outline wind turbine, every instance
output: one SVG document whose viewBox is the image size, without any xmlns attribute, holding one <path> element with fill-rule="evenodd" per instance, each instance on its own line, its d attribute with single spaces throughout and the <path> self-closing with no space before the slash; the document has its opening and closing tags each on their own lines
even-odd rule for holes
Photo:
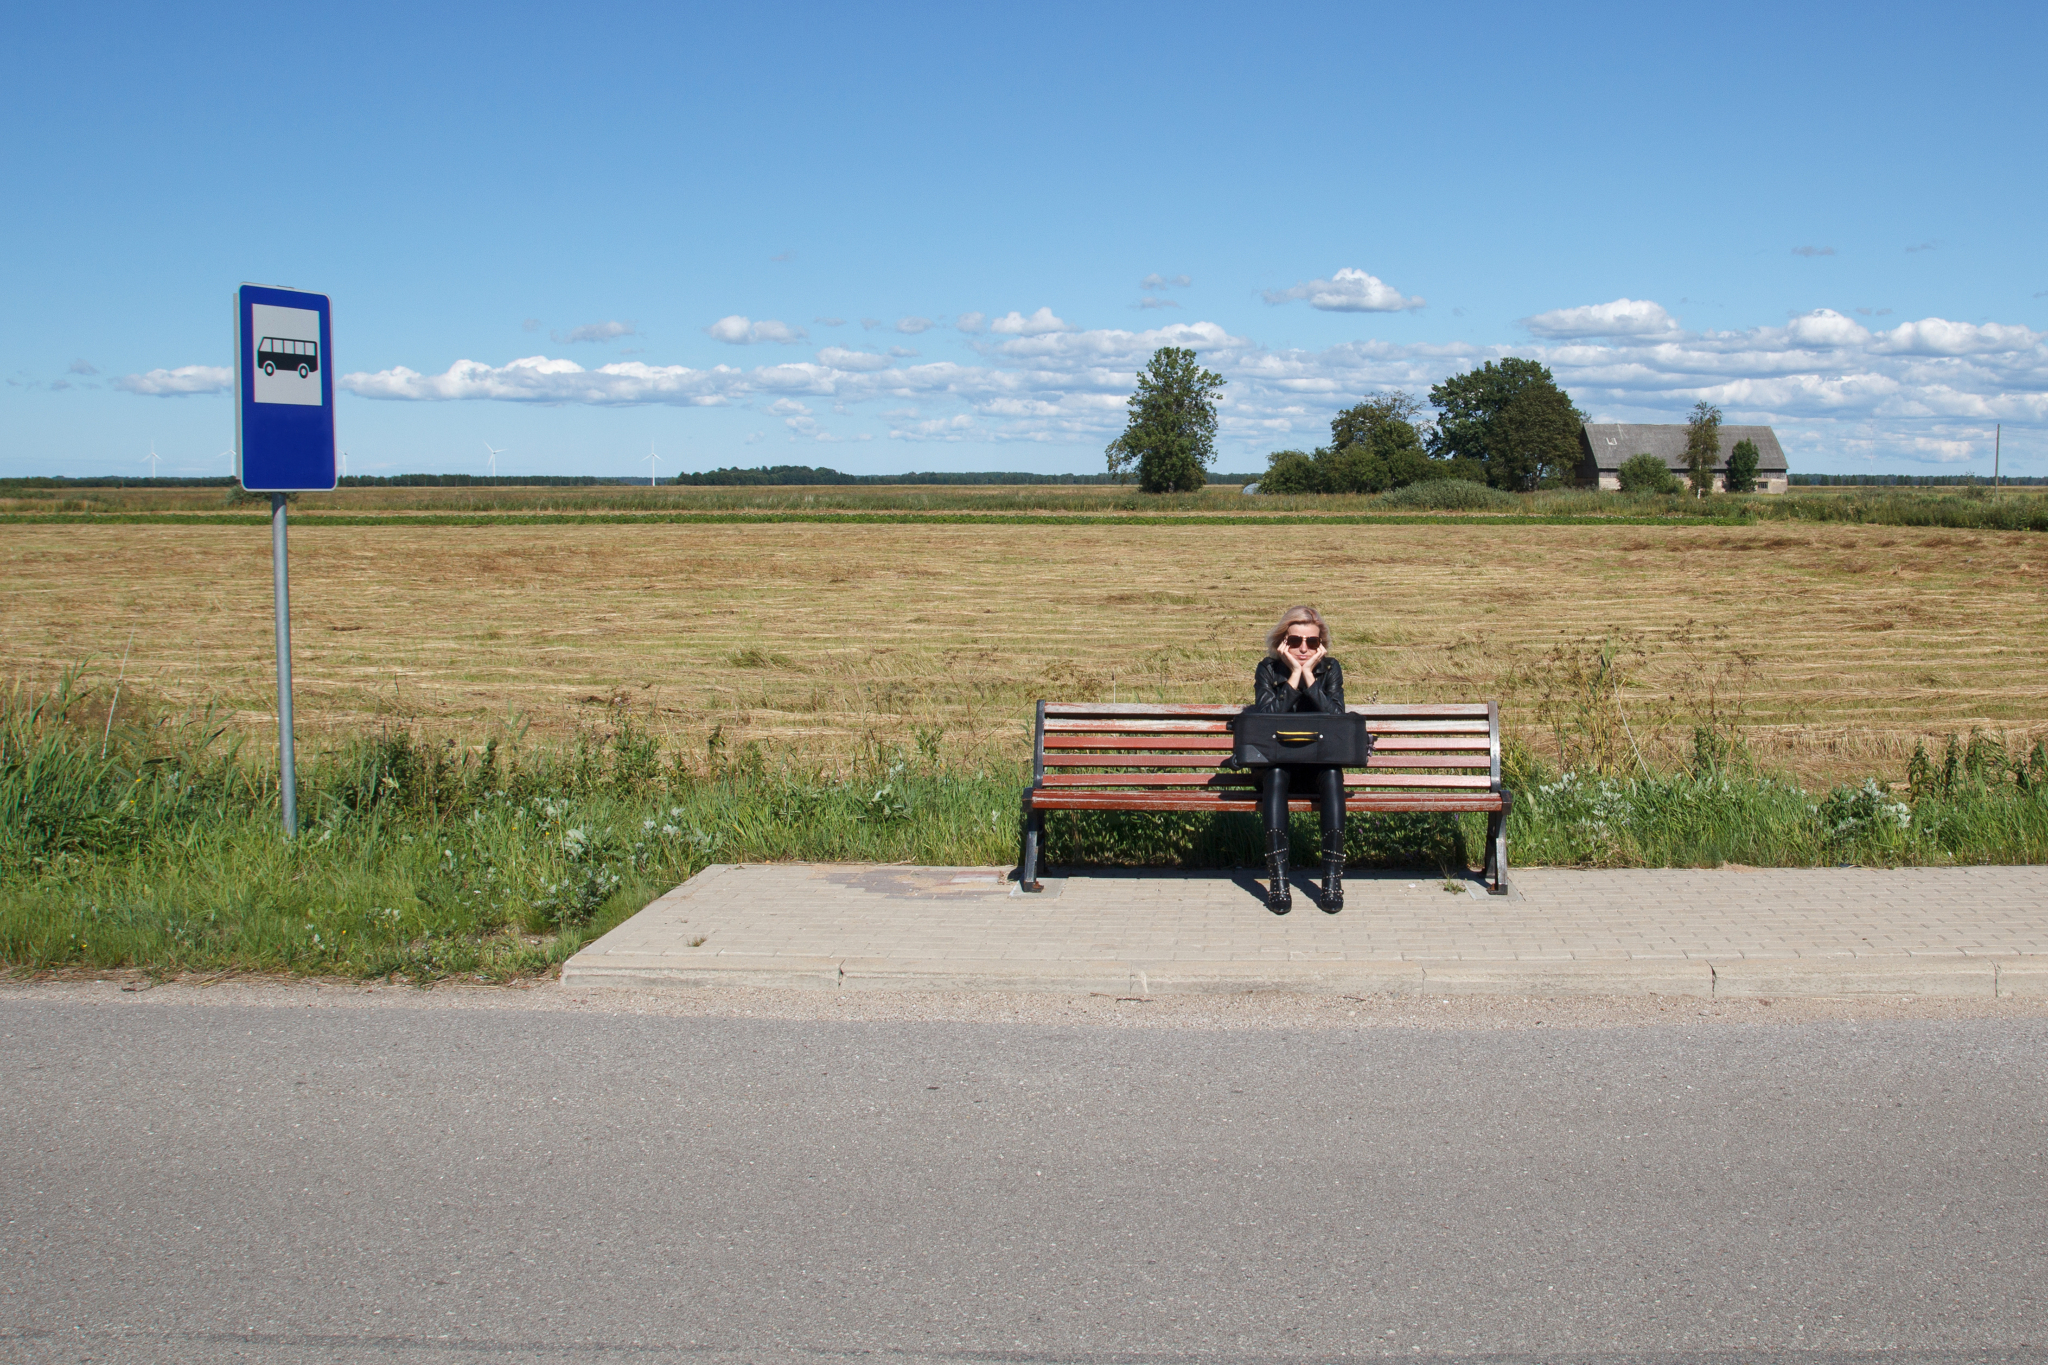
<svg viewBox="0 0 2048 1365">
<path fill-rule="evenodd" d="M 340 475 L 343 479 L 347 477 L 347 450 L 340 451 Z"/>
<path fill-rule="evenodd" d="M 659 457 L 655 454 L 654 444 L 650 441 L 650 455 L 646 458 L 650 466 L 650 487 L 656 486 L 655 467 Z"/>
<path fill-rule="evenodd" d="M 492 447 L 488 443 L 484 444 L 489 455 L 489 465 L 490 477 L 495 480 L 497 476 L 496 467 L 496 457 L 505 451 Z"/>
<path fill-rule="evenodd" d="M 154 444 L 152 439 L 149 454 L 144 458 L 151 466 L 151 479 L 156 477 L 159 458 L 154 449 Z"/>
</svg>

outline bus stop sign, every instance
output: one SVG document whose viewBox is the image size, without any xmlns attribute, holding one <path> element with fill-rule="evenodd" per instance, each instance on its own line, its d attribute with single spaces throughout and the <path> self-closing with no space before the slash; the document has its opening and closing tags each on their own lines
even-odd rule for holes
<svg viewBox="0 0 2048 1365">
<path fill-rule="evenodd" d="M 263 492 L 331 491 L 337 486 L 333 370 L 331 362 L 331 302 L 329 296 L 244 283 L 235 297 L 237 418 L 236 473 L 245 490 Z"/>
</svg>

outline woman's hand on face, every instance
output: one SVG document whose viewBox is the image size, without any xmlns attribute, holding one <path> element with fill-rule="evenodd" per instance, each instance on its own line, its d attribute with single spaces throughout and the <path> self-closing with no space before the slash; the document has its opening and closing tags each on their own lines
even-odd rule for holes
<svg viewBox="0 0 2048 1365">
<path fill-rule="evenodd" d="M 1326 647 L 1319 643 L 1312 655 L 1301 667 L 1304 678 L 1312 683 L 1317 668 L 1326 657 L 1328 652 Z"/>
</svg>

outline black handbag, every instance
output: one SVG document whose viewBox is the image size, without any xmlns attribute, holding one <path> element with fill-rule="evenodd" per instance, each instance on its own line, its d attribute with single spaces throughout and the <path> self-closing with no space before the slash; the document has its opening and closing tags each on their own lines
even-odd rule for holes
<svg viewBox="0 0 2048 1365">
<path fill-rule="evenodd" d="M 1231 766 L 1248 768 L 1303 765 L 1359 767 L 1366 765 L 1374 744 L 1363 716 L 1350 713 L 1297 712 L 1293 713 L 1262 713 L 1246 710 L 1233 720 L 1234 746 Z"/>
</svg>

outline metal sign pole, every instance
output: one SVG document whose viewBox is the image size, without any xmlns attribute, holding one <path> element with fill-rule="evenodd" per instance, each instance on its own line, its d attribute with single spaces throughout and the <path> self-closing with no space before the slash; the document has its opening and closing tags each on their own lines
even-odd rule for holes
<svg viewBox="0 0 2048 1365">
<path fill-rule="evenodd" d="M 286 515 L 287 499 L 284 493 L 272 493 L 271 506 L 278 714 L 283 832 L 287 839 L 294 837 L 297 829 L 290 642 Z"/>
</svg>

